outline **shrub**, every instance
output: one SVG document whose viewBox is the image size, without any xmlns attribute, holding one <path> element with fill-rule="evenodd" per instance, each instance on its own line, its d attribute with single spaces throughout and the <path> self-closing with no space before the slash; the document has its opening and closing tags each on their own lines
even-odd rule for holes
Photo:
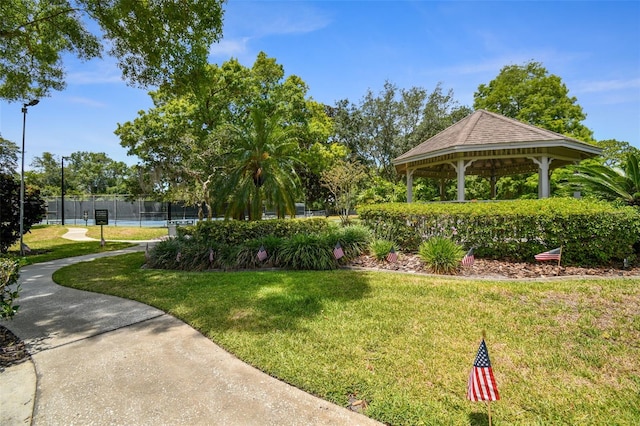
<svg viewBox="0 0 640 426">
<path fill-rule="evenodd" d="M 377 260 L 381 261 L 385 259 L 390 252 L 391 248 L 395 246 L 393 241 L 388 240 L 384 239 L 375 239 L 370 243 L 369 250 L 371 255 Z"/>
<path fill-rule="evenodd" d="M 371 237 L 370 229 L 360 225 L 342 228 L 331 224 L 324 219 L 307 221 L 298 221 L 297 225 L 290 226 L 283 224 L 269 225 L 265 229 L 276 229 L 281 236 L 267 235 L 238 242 L 238 235 L 242 235 L 249 229 L 256 229 L 253 223 L 245 222 L 237 228 L 233 225 L 205 226 L 201 229 L 193 226 L 177 237 L 160 242 L 150 252 L 147 261 L 148 267 L 162 269 L 203 270 L 212 268 L 233 269 L 251 269 L 263 267 L 280 267 L 292 269 L 314 269 L 318 270 L 335 269 L 339 263 L 359 256 L 367 246 Z M 338 241 L 343 248 L 345 255 L 342 259 L 336 260 L 333 254 L 333 249 Z M 261 262 L 257 257 L 258 250 L 262 246 L 267 250 L 268 258 Z M 212 234 L 221 238 L 225 235 L 229 235 L 230 241 L 220 239 L 210 243 Z M 199 232 L 203 229 L 215 229 L 215 232 Z M 285 230 L 294 234 L 287 235 Z M 317 228 L 322 232 L 314 232 Z M 277 222 L 271 220 L 263 222 Z"/>
<path fill-rule="evenodd" d="M 563 263 L 581 265 L 605 265 L 615 260 L 619 261 L 630 256 L 640 233 L 640 211 L 630 207 L 616 207 L 608 203 L 584 200 L 553 198 L 538 200 L 519 200 L 504 202 L 471 203 L 387 204 L 361 206 L 358 211 L 360 219 L 373 230 L 375 235 L 392 235 L 402 250 L 416 251 L 422 242 L 435 236 L 449 237 L 455 242 L 464 246 L 473 246 L 478 257 L 527 261 L 533 261 L 533 255 L 563 245 Z"/>
<path fill-rule="evenodd" d="M 331 249 L 335 247 L 336 243 L 340 243 L 344 252 L 344 257 L 339 261 L 346 262 L 357 257 L 364 252 L 367 248 L 371 239 L 371 231 L 366 227 L 362 225 L 352 225 L 345 227 L 337 227 L 326 233 L 326 238 Z"/>
<path fill-rule="evenodd" d="M 464 255 L 464 250 L 454 242 L 449 239 L 441 237 L 433 237 L 421 244 L 418 251 L 419 256 L 434 273 L 443 274 L 451 274 L 457 271 L 461 260 Z"/>
<path fill-rule="evenodd" d="M 19 308 L 19 305 L 15 305 L 15 301 L 19 297 L 20 285 L 18 284 L 19 272 L 20 267 L 18 261 L 8 259 L 4 258 L 0 258 L 0 318 L 5 319 L 12 318 L 17 312 Z M 15 285 L 15 288 L 11 287 Z"/>
<path fill-rule="evenodd" d="M 334 269 L 338 266 L 332 252 L 333 247 L 326 237 L 313 234 L 308 235 L 304 234 L 299 234 L 283 241 L 279 255 L 279 261 L 280 265 L 286 268 L 300 270 L 323 270 Z"/>
<path fill-rule="evenodd" d="M 222 243 L 240 246 L 247 241 L 270 237 L 287 238 L 297 234 L 318 234 L 329 230 L 330 222 L 323 218 L 312 218 L 310 219 L 282 219 L 251 221 L 226 220 L 222 221 L 207 221 L 199 222 L 194 226 L 182 227 L 178 228 L 182 236 L 189 236 L 198 241 L 203 241 L 209 243 Z"/>
<path fill-rule="evenodd" d="M 247 268 L 272 267 L 278 265 L 279 252 L 283 243 L 283 239 L 277 237 L 269 236 L 258 240 L 249 241 L 238 249 L 236 257 L 235 267 L 240 268 Z M 257 255 L 260 247 L 264 247 L 268 256 L 264 261 L 260 261 Z"/>
</svg>

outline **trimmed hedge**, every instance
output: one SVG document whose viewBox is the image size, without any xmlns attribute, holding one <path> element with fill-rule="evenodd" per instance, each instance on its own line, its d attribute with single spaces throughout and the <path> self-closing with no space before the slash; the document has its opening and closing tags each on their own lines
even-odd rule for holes
<svg viewBox="0 0 640 426">
<path fill-rule="evenodd" d="M 232 245 L 241 244 L 249 240 L 254 240 L 270 236 L 281 238 L 287 238 L 297 234 L 321 233 L 327 231 L 330 226 L 330 222 L 323 218 L 312 218 L 310 219 L 282 219 L 251 221 L 243 221 L 231 220 L 198 222 L 197 225 L 178 228 L 179 235 L 192 237 L 199 241 L 216 242 Z"/>
<path fill-rule="evenodd" d="M 416 252 L 421 242 L 435 236 L 447 237 L 467 248 L 474 246 L 476 257 L 522 261 L 533 261 L 534 255 L 563 245 L 563 264 L 585 265 L 605 265 L 634 255 L 633 245 L 640 240 L 640 213 L 632 207 L 615 207 L 609 203 L 568 198 L 550 198 L 539 200 L 517 200 L 504 202 L 404 204 L 398 203 L 360 206 L 358 210 L 360 220 L 372 229 L 375 236 L 392 237 L 404 251 Z"/>
</svg>

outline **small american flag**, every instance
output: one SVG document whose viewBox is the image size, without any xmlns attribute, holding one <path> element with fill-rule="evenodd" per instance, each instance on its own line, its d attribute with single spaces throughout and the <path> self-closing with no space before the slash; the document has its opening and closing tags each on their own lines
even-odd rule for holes
<svg viewBox="0 0 640 426">
<path fill-rule="evenodd" d="M 536 261 L 560 260 L 561 258 L 561 247 L 558 247 L 558 248 L 545 252 L 537 254 L 534 256 Z"/>
<path fill-rule="evenodd" d="M 213 263 L 214 259 L 214 253 L 212 249 L 213 248 L 210 248 L 209 253 L 209 262 L 212 263 Z"/>
<path fill-rule="evenodd" d="M 463 258 L 461 262 L 463 266 L 471 266 L 473 265 L 475 260 L 474 254 L 474 250 L 472 247 L 466 254 Z"/>
<path fill-rule="evenodd" d="M 344 257 L 344 252 L 339 242 L 337 242 L 333 250 L 333 254 L 336 260 L 338 260 L 343 257 Z"/>
<path fill-rule="evenodd" d="M 180 262 L 181 260 L 181 252 L 178 252 L 176 256 L 176 262 Z"/>
<path fill-rule="evenodd" d="M 31 249 L 30 248 L 26 243 L 22 243 L 22 249 L 24 253 L 31 253 Z"/>
<path fill-rule="evenodd" d="M 393 263 L 397 261 L 398 256 L 393 246 L 392 246 L 386 258 L 387 261 Z"/>
<path fill-rule="evenodd" d="M 257 256 L 260 261 L 264 261 L 268 256 L 267 252 L 264 247 L 265 246 L 261 246 L 257 254 Z"/>
<path fill-rule="evenodd" d="M 484 339 L 481 342 L 481 343 L 471 371 L 469 376 L 467 390 L 467 398 L 471 401 L 492 401 L 499 400 L 500 398 L 495 379 L 493 374 L 488 352 Z"/>
</svg>

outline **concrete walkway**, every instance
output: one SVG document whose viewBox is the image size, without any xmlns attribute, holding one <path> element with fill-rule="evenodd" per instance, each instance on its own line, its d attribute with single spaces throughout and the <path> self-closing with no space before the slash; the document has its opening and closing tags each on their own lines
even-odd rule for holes
<svg viewBox="0 0 640 426">
<path fill-rule="evenodd" d="M 310 395 L 254 369 L 223 350 L 188 325 L 152 307 L 124 299 L 61 287 L 52 282 L 52 273 L 64 265 L 144 249 L 143 244 L 129 249 L 55 261 L 24 267 L 21 271 L 20 311 L 13 320 L 2 323 L 25 342 L 31 354 L 31 360 L 0 372 L 0 425 L 40 424 L 49 425 L 355 425 L 380 425 L 373 420 Z"/>
</svg>

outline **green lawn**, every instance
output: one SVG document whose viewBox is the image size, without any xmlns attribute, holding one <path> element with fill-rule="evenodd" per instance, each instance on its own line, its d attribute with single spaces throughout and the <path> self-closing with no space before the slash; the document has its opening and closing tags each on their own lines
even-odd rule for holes
<svg viewBox="0 0 640 426">
<path fill-rule="evenodd" d="M 83 255 L 87 254 L 118 250 L 133 245 L 129 243 L 123 243 L 109 242 L 102 248 L 99 241 L 88 241 L 82 242 L 67 240 L 61 237 L 69 230 L 67 228 L 59 225 L 38 225 L 31 228 L 30 232 L 24 235 L 23 240 L 33 252 L 25 255 L 22 259 L 22 264 L 33 264 L 58 259 Z M 12 256 L 19 257 L 19 242 L 10 247 L 8 255 Z M 135 230 L 140 228 L 132 228 Z"/>
<path fill-rule="evenodd" d="M 157 227 L 133 227 L 111 226 L 103 226 L 103 235 L 106 240 L 151 240 L 167 236 L 168 232 L 167 228 Z M 93 238 L 100 239 L 101 235 L 101 226 L 90 226 L 86 227 L 82 226 L 82 228 L 88 228 L 87 236 Z"/>
<path fill-rule="evenodd" d="M 465 400 L 466 381 L 484 329 L 487 333 L 487 343 L 502 400 L 491 404 L 493 424 L 633 425 L 640 419 L 640 280 L 573 280 L 546 282 L 473 281 L 404 274 L 340 270 L 317 272 L 282 271 L 192 273 L 141 269 L 145 255 L 137 253 L 67 267 L 55 273 L 54 279 L 64 285 L 136 299 L 159 308 L 182 319 L 237 356 L 276 377 L 345 407 L 350 395 L 367 401 L 366 415 L 391 424 L 487 424 L 486 405 Z"/>
</svg>

